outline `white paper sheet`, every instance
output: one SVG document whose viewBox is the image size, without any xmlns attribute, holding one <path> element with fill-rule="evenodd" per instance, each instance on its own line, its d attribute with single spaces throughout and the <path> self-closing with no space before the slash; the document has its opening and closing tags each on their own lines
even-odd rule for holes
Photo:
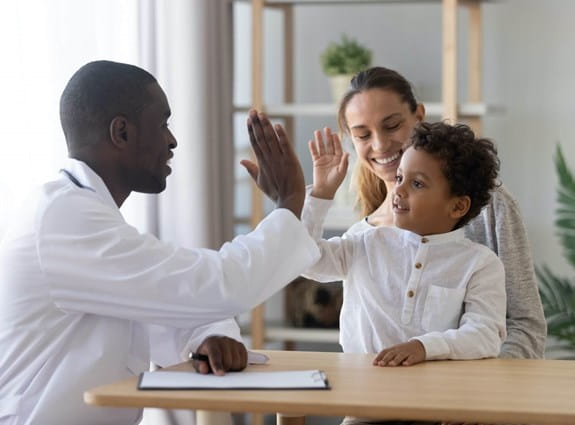
<svg viewBox="0 0 575 425">
<path fill-rule="evenodd" d="M 301 370 L 299 371 L 253 372 L 229 372 L 222 376 L 218 376 L 211 374 L 203 375 L 195 372 L 163 371 L 145 372 L 141 374 L 138 389 L 149 389 L 262 389 L 329 389 L 329 385 L 324 373 L 319 370 Z"/>
</svg>

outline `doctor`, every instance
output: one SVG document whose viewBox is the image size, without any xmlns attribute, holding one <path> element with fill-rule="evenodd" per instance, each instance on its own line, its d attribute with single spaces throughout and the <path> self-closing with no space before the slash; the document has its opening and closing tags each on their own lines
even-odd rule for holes
<svg viewBox="0 0 575 425">
<path fill-rule="evenodd" d="M 237 327 L 230 318 L 262 302 L 314 263 L 320 253 L 299 220 L 305 194 L 302 170 L 281 128 L 274 129 L 266 117 L 251 110 L 248 120 L 249 136 L 260 166 L 247 160 L 242 162 L 262 190 L 275 201 L 277 208 L 251 233 L 224 244 L 219 251 L 168 246 L 149 234 L 141 234 L 125 222 L 118 209 L 131 192 L 159 193 L 164 190 L 170 170 L 169 162 L 178 143 L 168 128 L 170 109 L 165 95 L 152 74 L 134 66 L 100 60 L 83 66 L 72 76 L 61 97 L 60 114 L 70 158 L 56 179 L 43 185 L 32 196 L 0 246 L 0 425 L 42 424 L 47 425 L 125 425 L 139 422 L 141 410 L 91 407 L 82 403 L 83 392 L 88 388 L 135 375 L 147 369 L 150 360 L 162 366 L 186 360 L 191 350 L 209 355 L 209 362 L 195 365 L 202 373 L 244 369 L 246 362 L 246 348 L 240 343 Z"/>
</svg>

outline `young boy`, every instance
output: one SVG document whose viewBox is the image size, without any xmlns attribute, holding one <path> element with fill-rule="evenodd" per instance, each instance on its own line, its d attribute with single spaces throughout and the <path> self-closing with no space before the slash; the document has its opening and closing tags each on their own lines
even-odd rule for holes
<svg viewBox="0 0 575 425">
<path fill-rule="evenodd" d="M 314 182 L 311 194 L 306 201 L 302 219 L 318 243 L 322 254 L 320 260 L 306 273 L 307 277 L 324 282 L 344 279 L 344 298 L 340 321 L 340 342 L 345 352 L 378 353 L 373 364 L 381 366 L 407 366 L 434 359 L 474 359 L 497 356 L 505 337 L 505 289 L 503 264 L 491 250 L 465 238 L 463 226 L 480 212 L 489 199 L 491 190 L 495 187 L 499 164 L 494 145 L 487 139 L 476 139 L 470 128 L 464 125 L 452 125 L 441 123 L 421 123 L 414 132 L 409 146 L 403 152 L 397 172 L 395 187 L 392 192 L 394 227 L 379 227 L 343 238 L 320 240 L 321 226 L 332 199 L 347 170 L 347 154 L 343 154 L 339 139 L 326 130 L 326 145 L 316 132 L 316 142 L 310 142 L 310 149 L 314 163 Z"/>
</svg>

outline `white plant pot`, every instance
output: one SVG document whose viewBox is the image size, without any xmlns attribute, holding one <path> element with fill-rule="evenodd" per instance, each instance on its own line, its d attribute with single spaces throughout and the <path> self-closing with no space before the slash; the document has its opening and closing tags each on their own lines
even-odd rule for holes
<svg viewBox="0 0 575 425">
<path fill-rule="evenodd" d="M 339 103 L 339 102 L 348 90 L 350 86 L 350 82 L 354 74 L 344 74 L 342 75 L 338 75 L 329 77 L 332 96 L 334 102 Z"/>
</svg>

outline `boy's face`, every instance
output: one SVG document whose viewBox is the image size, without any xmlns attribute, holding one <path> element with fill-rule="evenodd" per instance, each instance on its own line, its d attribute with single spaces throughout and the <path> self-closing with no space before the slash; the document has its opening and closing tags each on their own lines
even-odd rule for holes
<svg viewBox="0 0 575 425">
<path fill-rule="evenodd" d="M 392 195 L 394 223 L 397 227 L 408 230 L 423 236 L 449 232 L 454 228 L 458 221 L 469 210 L 469 198 L 465 196 L 453 196 L 450 190 L 449 183 L 442 170 L 440 161 L 425 151 L 409 147 L 402 157 L 397 171 L 396 182 Z"/>
</svg>

